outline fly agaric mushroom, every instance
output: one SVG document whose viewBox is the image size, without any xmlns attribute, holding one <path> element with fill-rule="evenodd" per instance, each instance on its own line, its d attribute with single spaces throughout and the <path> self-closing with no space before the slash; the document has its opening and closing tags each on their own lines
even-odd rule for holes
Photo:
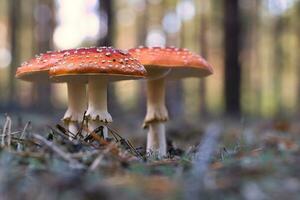
<svg viewBox="0 0 300 200">
<path fill-rule="evenodd" d="M 168 112 L 165 103 L 165 81 L 168 79 L 176 79 L 188 77 L 204 77 L 212 74 L 213 70 L 209 63 L 208 63 L 200 56 L 189 51 L 190 50 L 171 47 L 164 48 L 158 47 L 147 48 L 149 47 L 140 47 L 138 48 L 129 49 L 130 54 L 138 60 L 144 65 L 148 73 L 147 79 L 147 113 L 144 122 L 144 128 L 149 127 L 149 131 L 147 137 L 147 152 L 152 152 L 161 157 L 165 156 L 167 154 L 167 150 L 165 130 L 165 122 L 168 121 Z"/>
<path fill-rule="evenodd" d="M 72 54 L 76 51 L 82 51 L 80 50 L 70 49 L 72 50 L 54 51 L 48 51 L 47 53 L 41 54 L 32 59 L 27 62 L 24 62 L 17 70 L 16 74 L 16 78 L 32 82 L 49 82 L 49 71 L 51 67 L 52 67 L 64 57 L 68 56 Z M 82 118 L 87 106 L 86 97 L 86 87 L 85 83 L 81 81 L 74 78 L 72 81 L 67 82 L 68 92 L 68 108 L 65 114 L 63 119 L 64 123 L 68 126 L 68 130 L 74 134 L 78 132 L 78 122 L 82 120 Z"/>
<path fill-rule="evenodd" d="M 97 48 L 87 48 L 81 52 L 77 52 L 72 55 L 66 57 L 54 67 L 50 69 L 50 75 L 54 81 L 71 80 L 75 77 L 80 77 L 81 80 L 88 82 L 88 108 L 86 115 L 89 122 L 89 130 L 92 131 L 102 126 L 103 128 L 103 136 L 106 138 L 108 134 L 107 123 L 112 123 L 112 118 L 107 109 L 107 87 L 109 82 L 141 78 L 146 77 L 146 70 L 141 64 L 128 53 L 124 51 L 110 47 L 101 47 Z"/>
</svg>

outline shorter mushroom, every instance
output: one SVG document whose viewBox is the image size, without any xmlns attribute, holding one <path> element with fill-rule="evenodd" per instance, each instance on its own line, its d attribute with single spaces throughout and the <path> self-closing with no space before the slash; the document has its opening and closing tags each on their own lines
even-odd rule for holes
<svg viewBox="0 0 300 200">
<path fill-rule="evenodd" d="M 160 157 L 166 156 L 167 154 L 165 123 L 169 118 L 167 109 L 165 105 L 165 81 L 171 79 L 175 80 L 177 79 L 189 77 L 203 77 L 213 74 L 213 69 L 203 58 L 198 55 L 193 53 L 186 49 L 170 47 L 165 48 L 157 47 L 148 48 L 148 47 L 132 48 L 129 51 L 131 55 L 139 60 L 146 68 L 148 73 L 147 79 L 147 113 L 144 122 L 144 128 L 150 127 L 147 138 L 147 152 L 151 152 Z"/>
<path fill-rule="evenodd" d="M 17 70 L 16 75 L 17 78 L 27 81 L 36 82 L 50 82 L 49 77 L 49 72 L 50 68 L 54 66 L 62 59 L 79 51 L 79 53 L 83 49 L 73 49 L 69 50 L 48 52 L 40 55 L 28 61 L 23 63 Z M 83 81 L 78 80 L 74 77 L 75 78 L 67 82 L 68 92 L 68 109 L 63 119 L 64 123 L 68 126 L 68 130 L 75 135 L 78 131 L 78 122 L 82 121 L 83 115 L 87 107 L 86 96 L 86 85 Z"/>
<path fill-rule="evenodd" d="M 62 81 L 71 80 L 77 76 L 80 80 L 88 82 L 88 109 L 86 113 L 89 123 L 89 131 L 92 131 L 99 127 L 103 127 L 103 136 L 106 138 L 108 134 L 107 124 L 112 122 L 112 118 L 107 109 L 107 87 L 109 82 L 142 78 L 146 76 L 146 69 L 135 59 L 131 55 L 124 51 L 110 47 L 100 47 L 98 48 L 87 48 L 64 58 L 55 67 L 51 68 L 50 73 L 53 81 Z"/>
</svg>

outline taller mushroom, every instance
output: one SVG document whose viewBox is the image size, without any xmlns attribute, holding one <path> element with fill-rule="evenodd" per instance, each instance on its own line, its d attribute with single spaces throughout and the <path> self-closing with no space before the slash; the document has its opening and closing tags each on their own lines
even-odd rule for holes
<svg viewBox="0 0 300 200">
<path fill-rule="evenodd" d="M 101 47 L 97 48 L 90 48 L 63 58 L 56 66 L 50 69 L 50 75 L 53 81 L 62 81 L 71 80 L 77 76 L 80 80 L 88 82 L 88 109 L 86 114 L 89 121 L 89 130 L 92 131 L 101 126 L 103 127 L 103 136 L 107 138 L 108 132 L 106 124 L 112 122 L 112 118 L 107 109 L 107 87 L 109 82 L 142 78 L 146 76 L 146 70 L 141 64 L 128 53 L 124 51 L 110 47 Z"/>
<path fill-rule="evenodd" d="M 26 81 L 35 82 L 49 82 L 49 72 L 50 68 L 57 64 L 60 60 L 66 57 L 75 53 L 81 52 L 84 49 L 75 49 L 59 51 L 48 51 L 47 53 L 41 54 L 32 59 L 28 61 L 23 63 L 17 70 L 16 74 L 16 78 L 18 78 Z M 68 108 L 63 118 L 63 120 L 69 131 L 75 134 L 78 132 L 78 122 L 80 122 L 87 107 L 86 96 L 86 83 L 74 77 L 74 79 L 67 81 L 68 93 Z"/>
<path fill-rule="evenodd" d="M 165 81 L 169 79 L 177 80 L 176 79 L 191 77 L 196 77 L 201 78 L 212 74 L 213 72 L 212 66 L 200 56 L 185 49 L 170 47 L 165 48 L 157 47 L 148 48 L 148 47 L 131 48 L 129 51 L 133 57 L 137 58 L 145 67 L 148 73 L 147 80 L 147 113 L 144 122 L 144 128 L 149 127 L 149 130 L 147 138 L 147 151 L 155 154 L 161 157 L 167 155 L 167 150 L 165 130 L 165 123 L 169 118 L 167 109 L 165 105 Z"/>
</svg>

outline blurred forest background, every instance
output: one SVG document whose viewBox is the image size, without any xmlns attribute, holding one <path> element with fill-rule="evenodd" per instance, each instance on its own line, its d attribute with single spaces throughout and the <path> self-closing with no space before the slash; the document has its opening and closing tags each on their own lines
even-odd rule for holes
<svg viewBox="0 0 300 200">
<path fill-rule="evenodd" d="M 171 116 L 181 117 L 185 119 L 231 114 L 239 116 L 256 116 L 270 118 L 278 116 L 296 116 L 300 110 L 300 22 L 300 0 L 150 0 L 9 0 L 0 0 L 0 113 L 13 112 L 62 113 L 66 107 L 66 86 L 61 84 L 53 85 L 32 84 L 14 79 L 15 70 L 22 62 L 28 60 L 36 54 L 51 50 L 73 48 L 84 46 L 101 46 L 106 45 L 126 49 L 142 45 L 153 46 L 175 46 L 187 48 L 202 55 L 214 66 L 215 74 L 203 80 L 195 79 L 188 79 L 176 82 L 169 82 L 167 92 L 167 104 L 170 110 Z M 143 81 L 127 81 L 111 85 L 109 89 L 109 108 L 113 116 L 127 116 L 143 119 L 145 112 L 145 97 Z"/>
</svg>

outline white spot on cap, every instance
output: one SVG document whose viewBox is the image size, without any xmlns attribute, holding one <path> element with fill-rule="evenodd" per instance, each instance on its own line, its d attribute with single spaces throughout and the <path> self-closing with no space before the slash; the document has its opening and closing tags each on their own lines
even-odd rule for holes
<svg viewBox="0 0 300 200">
<path fill-rule="evenodd" d="M 127 55 L 128 53 L 128 51 L 124 50 L 119 50 L 119 52 L 123 55 Z"/>
</svg>

